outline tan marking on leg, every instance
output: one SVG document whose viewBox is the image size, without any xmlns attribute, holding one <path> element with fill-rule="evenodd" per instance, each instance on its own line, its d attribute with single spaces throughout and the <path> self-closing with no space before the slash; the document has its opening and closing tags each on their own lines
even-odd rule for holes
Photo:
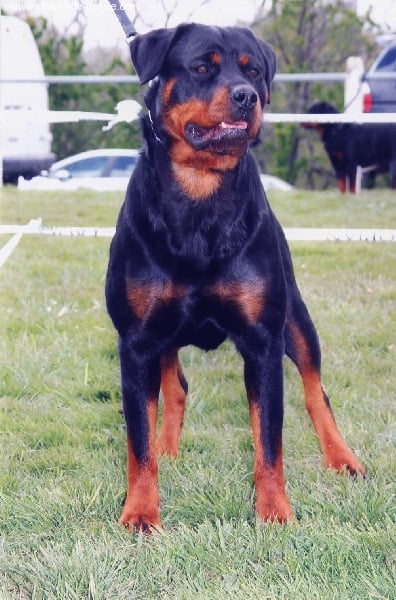
<svg viewBox="0 0 396 600">
<path fill-rule="evenodd" d="M 161 528 L 159 505 L 158 476 L 158 472 L 155 441 L 155 431 L 156 427 L 158 406 L 157 401 L 149 401 L 147 406 L 149 425 L 149 448 L 147 460 L 143 463 L 137 461 L 133 452 L 131 443 L 128 437 L 127 442 L 127 497 L 120 518 L 120 523 L 131 530 L 137 529 L 149 533 L 152 528 L 156 529 Z"/>
<path fill-rule="evenodd" d="M 169 355 L 161 358 L 161 387 L 163 395 L 164 403 L 162 422 L 157 444 L 159 454 L 162 455 L 166 454 L 175 459 L 179 451 L 180 436 L 183 422 L 186 399 L 186 394 L 180 382 L 182 375 L 181 367 L 178 358 L 178 352 L 176 350 Z"/>
<path fill-rule="evenodd" d="M 305 405 L 317 433 L 324 457 L 325 466 L 340 471 L 346 470 L 352 475 L 360 474 L 364 476 L 364 469 L 354 454 L 350 449 L 343 438 L 338 428 L 333 415 L 325 399 L 325 393 L 322 387 L 319 374 L 315 371 L 307 372 L 302 373 L 305 397 Z"/>
<path fill-rule="evenodd" d="M 253 434 L 255 452 L 254 467 L 254 476 L 257 495 L 256 506 L 256 510 L 258 514 L 263 521 L 276 521 L 281 523 L 290 520 L 294 520 L 294 514 L 286 495 L 283 471 L 282 444 L 280 439 L 276 461 L 273 465 L 269 465 L 265 459 L 261 433 L 260 418 L 260 412 L 256 402 L 250 400 L 250 415 Z"/>
<path fill-rule="evenodd" d="M 325 465 L 338 471 L 347 470 L 351 475 L 359 474 L 364 475 L 364 469 L 343 438 L 339 431 L 330 407 L 321 382 L 320 374 L 316 368 L 312 366 L 311 356 L 307 342 L 296 325 L 289 322 L 289 328 L 292 335 L 294 344 L 299 357 L 298 366 L 303 381 L 305 400 L 305 405 L 318 436 L 319 442 L 323 452 Z"/>
</svg>

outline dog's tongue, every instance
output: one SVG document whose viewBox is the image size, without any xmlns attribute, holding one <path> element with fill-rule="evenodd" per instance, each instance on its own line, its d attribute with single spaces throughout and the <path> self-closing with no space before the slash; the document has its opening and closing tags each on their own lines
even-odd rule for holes
<svg viewBox="0 0 396 600">
<path fill-rule="evenodd" d="M 241 121 L 237 122 L 229 123 L 225 122 L 221 122 L 219 126 L 220 126 L 221 129 L 247 129 L 248 124 L 244 121 Z"/>
</svg>

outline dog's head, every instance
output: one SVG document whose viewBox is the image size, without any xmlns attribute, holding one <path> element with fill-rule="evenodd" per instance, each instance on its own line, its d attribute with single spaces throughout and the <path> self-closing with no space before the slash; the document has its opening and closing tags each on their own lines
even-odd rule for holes
<svg viewBox="0 0 396 600">
<path fill-rule="evenodd" d="M 274 76 L 276 64 L 274 53 L 268 44 L 260 40 L 248 29 L 236 27 L 221 28 L 195 24 L 184 24 L 172 29 L 161 29 L 136 37 L 131 44 L 131 57 L 142 84 L 156 78 L 146 99 L 156 136 L 167 141 L 175 174 L 185 181 L 191 179 L 191 170 L 216 173 L 217 181 L 220 173 L 234 168 L 259 133 L 264 105 L 269 102 L 271 82 Z M 186 186 L 190 195 L 199 194 Z"/>
<path fill-rule="evenodd" d="M 322 102 L 317 102 L 310 106 L 306 114 L 338 114 L 339 112 L 332 104 L 326 101 L 320 101 Z M 323 130 L 325 124 L 321 124 L 312 122 L 305 122 L 300 125 L 306 129 L 314 129 Z"/>
<path fill-rule="evenodd" d="M 339 112 L 332 104 L 326 101 L 320 101 L 322 102 L 317 102 L 310 106 L 310 107 L 307 112 L 309 114 L 338 114 Z"/>
</svg>

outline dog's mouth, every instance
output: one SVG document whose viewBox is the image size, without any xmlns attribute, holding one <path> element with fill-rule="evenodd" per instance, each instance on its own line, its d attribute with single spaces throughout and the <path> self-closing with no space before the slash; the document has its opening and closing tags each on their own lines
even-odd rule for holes
<svg viewBox="0 0 396 600">
<path fill-rule="evenodd" d="M 214 150 L 223 151 L 229 146 L 239 146 L 246 145 L 248 138 L 248 123 L 245 121 L 238 121 L 230 123 L 222 121 L 218 125 L 209 128 L 193 123 L 186 124 L 185 131 L 187 140 L 191 146 L 198 150 L 211 146 Z"/>
</svg>

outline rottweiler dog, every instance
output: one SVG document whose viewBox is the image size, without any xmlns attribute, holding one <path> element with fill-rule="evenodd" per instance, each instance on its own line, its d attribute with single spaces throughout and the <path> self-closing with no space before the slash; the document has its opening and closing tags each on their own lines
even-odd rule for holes
<svg viewBox="0 0 396 600">
<path fill-rule="evenodd" d="M 349 192 L 354 194 L 357 190 L 357 170 L 359 166 L 366 172 L 374 185 L 376 175 L 382 173 L 389 173 L 390 183 L 391 188 L 396 189 L 396 124 L 390 124 L 324 123 L 304 123 L 303 127 L 307 129 L 317 129 L 336 175 L 338 188 L 341 193 Z M 338 114 L 339 112 L 333 105 L 324 101 L 313 104 L 308 110 L 308 114 Z"/>
<path fill-rule="evenodd" d="M 297 366 L 303 380 L 306 406 L 317 432 L 327 467 L 362 475 L 364 470 L 339 433 L 320 378 L 320 348 L 315 330 L 295 282 L 291 258 L 284 234 L 268 203 L 250 147 L 259 134 L 264 106 L 269 102 L 271 82 L 275 72 L 275 56 L 272 48 L 246 28 L 221 28 L 184 23 L 172 29 L 160 29 L 136 37 L 131 45 L 131 56 L 141 83 L 151 82 L 145 100 L 149 112 L 142 120 L 145 145 L 131 178 L 111 245 L 106 287 L 107 307 L 119 337 L 123 406 L 127 432 L 127 494 L 120 520 L 127 528 L 148 531 L 160 527 L 157 454 L 177 457 L 186 401 L 187 386 L 178 357 L 179 348 L 192 344 L 207 351 L 216 348 L 229 337 L 242 355 L 255 452 L 254 467 L 257 513 L 262 520 L 283 522 L 295 518 L 285 491 L 282 456 L 283 389 L 282 359 L 285 352 Z M 156 438 L 158 400 L 161 388 L 164 402 L 161 427 Z"/>
</svg>

